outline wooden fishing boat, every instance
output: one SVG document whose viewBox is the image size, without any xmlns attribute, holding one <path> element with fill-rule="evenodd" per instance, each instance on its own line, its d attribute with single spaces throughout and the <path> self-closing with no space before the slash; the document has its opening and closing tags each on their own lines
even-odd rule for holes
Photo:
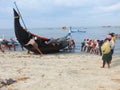
<svg viewBox="0 0 120 90">
<path fill-rule="evenodd" d="M 54 42 L 50 42 L 51 39 L 44 37 L 36 35 L 28 31 L 21 26 L 20 21 L 20 16 L 16 10 L 14 9 L 13 8 L 14 14 L 14 28 L 16 37 L 20 44 L 24 47 L 30 51 L 34 52 L 35 53 L 40 53 L 31 45 L 26 46 L 26 45 L 30 40 L 33 36 L 38 38 L 35 40 L 38 45 L 38 47 L 41 51 L 43 53 L 51 53 L 58 52 L 63 49 L 67 47 L 69 42 L 66 40 L 69 38 L 65 37 L 57 39 L 54 39 Z"/>
</svg>

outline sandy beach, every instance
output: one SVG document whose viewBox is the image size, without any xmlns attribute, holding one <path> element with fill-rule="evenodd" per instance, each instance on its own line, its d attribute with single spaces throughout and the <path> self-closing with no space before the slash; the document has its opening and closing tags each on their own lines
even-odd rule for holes
<svg viewBox="0 0 120 90">
<path fill-rule="evenodd" d="M 14 84 L 4 86 L 0 88 L 0 90 L 120 90 L 120 56 L 116 55 L 113 56 L 113 58 L 110 69 L 107 68 L 107 64 L 105 68 L 100 68 L 102 64 L 101 56 L 89 54 L 72 53 L 68 54 L 48 54 L 44 55 L 41 57 L 38 55 L 28 55 L 25 50 L 24 52 L 6 52 L 4 53 L 0 52 L 0 79 L 3 80 L 11 78 L 17 82 L 12 83 Z"/>
</svg>

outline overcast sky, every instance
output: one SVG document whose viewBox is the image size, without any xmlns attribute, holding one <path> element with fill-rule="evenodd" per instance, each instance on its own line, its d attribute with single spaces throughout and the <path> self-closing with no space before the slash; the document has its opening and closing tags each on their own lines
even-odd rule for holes
<svg viewBox="0 0 120 90">
<path fill-rule="evenodd" d="M 21 13 L 27 28 L 31 28 L 48 27 L 52 27 L 71 26 L 93 26 L 114 25 L 120 25 L 120 0 L 16 0 L 17 1 L 16 2 Z M 14 3 L 13 3 L 15 0 L 4 0 L 0 0 L 0 28 L 13 28 L 14 25 L 13 20 L 13 8 L 15 8 Z"/>
</svg>

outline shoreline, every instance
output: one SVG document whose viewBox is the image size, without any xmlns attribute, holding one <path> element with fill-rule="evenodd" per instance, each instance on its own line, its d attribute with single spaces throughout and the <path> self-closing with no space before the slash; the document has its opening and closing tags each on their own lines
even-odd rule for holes
<svg viewBox="0 0 120 90">
<path fill-rule="evenodd" d="M 31 55 L 26 53 L 28 52 L 24 51 L 21 52 L 15 51 L 11 52 L 6 52 L 4 53 L 0 52 L 0 79 L 4 79 L 3 80 L 11 78 L 14 79 L 18 79 L 18 81 L 10 85 L 10 87 L 4 87 L 0 88 L 2 90 L 9 88 L 12 90 L 59 90 L 119 90 L 120 84 L 120 76 L 119 78 L 120 72 L 120 56 L 118 55 L 113 55 L 113 59 L 111 64 L 111 68 L 109 69 L 107 68 L 107 64 L 105 68 L 100 68 L 102 64 L 101 56 L 90 54 L 70 53 L 64 53 L 50 54 L 46 54 L 41 57 L 42 56 L 36 55 Z"/>
</svg>

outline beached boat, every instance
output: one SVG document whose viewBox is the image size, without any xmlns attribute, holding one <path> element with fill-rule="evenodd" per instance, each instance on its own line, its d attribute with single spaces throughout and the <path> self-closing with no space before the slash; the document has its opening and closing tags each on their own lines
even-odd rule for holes
<svg viewBox="0 0 120 90">
<path fill-rule="evenodd" d="M 26 47 L 26 45 L 30 40 L 33 36 L 38 38 L 35 40 L 38 45 L 38 47 L 41 51 L 43 53 L 52 53 L 57 52 L 67 47 L 68 46 L 68 42 L 67 39 L 69 38 L 65 37 L 57 39 L 56 40 L 55 38 L 53 43 L 53 39 L 51 43 L 51 39 L 44 37 L 36 35 L 28 31 L 22 27 L 20 23 L 20 18 L 19 20 L 20 16 L 16 10 L 14 9 L 13 8 L 14 14 L 14 28 L 16 37 L 20 44 L 24 47 L 30 51 L 37 53 L 40 53 L 31 45 L 27 45 Z"/>
</svg>

